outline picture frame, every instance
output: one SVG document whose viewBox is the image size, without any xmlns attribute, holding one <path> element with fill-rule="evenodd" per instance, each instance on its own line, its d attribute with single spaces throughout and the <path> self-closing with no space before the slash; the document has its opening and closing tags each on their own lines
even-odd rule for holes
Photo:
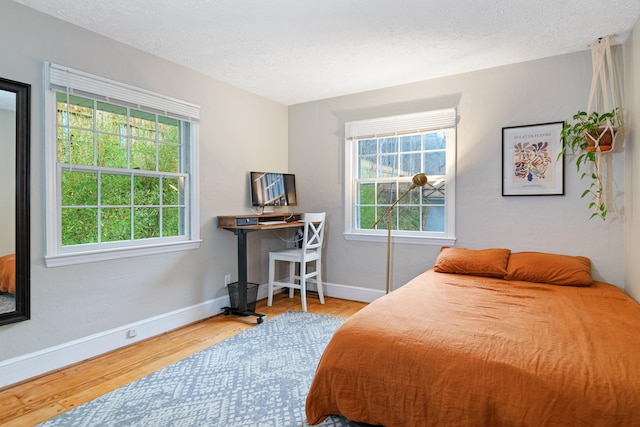
<svg viewBox="0 0 640 427">
<path fill-rule="evenodd" d="M 507 127 L 502 127 L 502 196 L 527 196 L 564 195 L 564 156 L 558 156 L 562 151 L 563 143 L 561 132 L 564 125 L 563 121 L 547 123 Z"/>
</svg>

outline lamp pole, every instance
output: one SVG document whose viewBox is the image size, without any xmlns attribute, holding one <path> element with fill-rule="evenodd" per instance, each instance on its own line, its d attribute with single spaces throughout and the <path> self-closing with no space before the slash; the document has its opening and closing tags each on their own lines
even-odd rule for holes
<svg viewBox="0 0 640 427">
<path fill-rule="evenodd" d="M 412 190 L 417 187 L 422 187 L 428 183 L 428 177 L 423 173 L 418 173 L 412 179 L 412 186 L 408 189 L 390 206 L 387 209 L 375 222 L 372 227 L 375 228 L 378 223 L 385 217 L 391 213 L 393 208 Z M 387 294 L 389 293 L 390 275 L 390 249 L 391 227 L 391 218 L 389 218 L 387 222 L 387 252 L 386 275 L 386 285 L 385 289 Z"/>
</svg>

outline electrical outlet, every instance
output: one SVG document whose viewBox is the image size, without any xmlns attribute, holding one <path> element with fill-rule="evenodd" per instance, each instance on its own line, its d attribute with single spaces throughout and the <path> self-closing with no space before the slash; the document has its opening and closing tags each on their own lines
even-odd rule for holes
<svg viewBox="0 0 640 427">
<path fill-rule="evenodd" d="M 133 338 L 137 336 L 137 330 L 135 329 L 129 329 L 127 332 L 127 338 Z"/>
<path fill-rule="evenodd" d="M 224 277 L 224 284 L 227 285 L 231 283 L 231 274 L 226 274 Z"/>
</svg>

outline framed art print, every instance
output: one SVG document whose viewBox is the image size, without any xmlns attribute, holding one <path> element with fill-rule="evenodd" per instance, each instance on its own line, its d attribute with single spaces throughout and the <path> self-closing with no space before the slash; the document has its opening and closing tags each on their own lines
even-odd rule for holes
<svg viewBox="0 0 640 427">
<path fill-rule="evenodd" d="M 563 141 L 560 135 L 565 122 L 554 122 L 550 123 L 521 126 L 507 127 L 502 128 L 502 196 L 564 195 L 564 156 L 559 156 L 562 150 Z"/>
</svg>

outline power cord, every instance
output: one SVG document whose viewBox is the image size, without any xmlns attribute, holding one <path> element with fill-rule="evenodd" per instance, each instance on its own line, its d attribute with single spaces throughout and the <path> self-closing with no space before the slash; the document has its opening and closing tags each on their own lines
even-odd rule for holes
<svg viewBox="0 0 640 427">
<path fill-rule="evenodd" d="M 287 238 L 281 236 L 279 231 L 274 229 L 272 231 L 280 240 L 285 242 L 289 244 L 296 244 L 296 245 L 302 241 L 304 236 L 302 230 L 298 229 L 296 232 L 295 237 L 291 239 Z"/>
</svg>

